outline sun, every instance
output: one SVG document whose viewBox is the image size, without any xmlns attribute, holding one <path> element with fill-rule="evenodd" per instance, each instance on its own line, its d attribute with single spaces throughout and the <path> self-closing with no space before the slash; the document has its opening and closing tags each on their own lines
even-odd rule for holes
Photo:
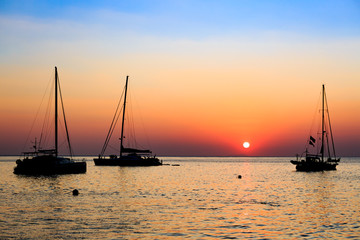
<svg viewBox="0 0 360 240">
<path fill-rule="evenodd" d="M 250 147 L 250 143 L 248 142 L 244 142 L 243 145 L 244 149 L 245 147 L 246 149 Z"/>
</svg>

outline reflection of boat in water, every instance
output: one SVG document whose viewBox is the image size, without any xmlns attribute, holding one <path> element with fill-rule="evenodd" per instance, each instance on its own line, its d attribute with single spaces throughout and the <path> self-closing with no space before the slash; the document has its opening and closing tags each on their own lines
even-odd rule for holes
<svg viewBox="0 0 360 240">
<path fill-rule="evenodd" d="M 24 152 L 24 157 L 21 161 L 19 158 L 16 162 L 17 166 L 13 169 L 15 174 L 33 175 L 44 175 L 63 174 L 67 174 L 86 173 L 86 162 L 76 162 L 70 158 L 60 157 L 58 155 L 58 88 L 60 92 L 61 105 L 63 112 L 65 126 L 67 138 L 68 145 L 70 152 L 70 156 L 72 154 L 64 111 L 62 98 L 61 91 L 58 78 L 57 69 L 55 66 L 55 149 L 42 149 L 37 147 L 37 143 L 35 139 L 34 151 L 30 152 Z M 41 139 L 40 142 L 41 145 Z"/>
<path fill-rule="evenodd" d="M 305 156 L 304 159 L 301 155 L 300 159 L 292 160 L 290 162 L 295 165 L 297 171 L 314 171 L 335 170 L 338 163 L 341 159 L 336 157 L 334 143 L 330 121 L 330 119 L 324 85 L 322 85 L 322 96 L 321 119 L 321 126 L 320 135 L 318 139 L 317 139 L 312 136 L 310 136 L 306 145 Z M 309 149 L 316 149 L 314 153 L 309 153 Z M 325 116 L 325 110 L 327 114 Z"/>
<path fill-rule="evenodd" d="M 124 101 L 122 107 L 122 120 L 120 140 L 120 150 L 119 157 L 115 155 L 110 155 L 109 157 L 105 157 L 104 154 L 109 143 L 111 136 L 113 132 L 118 118 L 121 111 L 120 109 L 119 111 L 120 101 L 117 108 L 112 122 L 107 136 L 103 147 L 101 153 L 98 158 L 94 158 L 95 165 L 106 166 L 155 166 L 162 165 L 162 163 L 157 157 L 150 155 L 153 153 L 149 150 L 146 150 L 134 148 L 124 147 L 123 142 L 124 144 L 124 130 L 125 114 L 127 93 L 128 83 L 128 78 L 127 76 L 124 91 Z"/>
</svg>

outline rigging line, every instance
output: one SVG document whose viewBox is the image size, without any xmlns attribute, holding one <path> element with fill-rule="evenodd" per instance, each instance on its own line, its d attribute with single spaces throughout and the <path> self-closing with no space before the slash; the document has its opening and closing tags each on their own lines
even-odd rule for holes
<svg viewBox="0 0 360 240">
<path fill-rule="evenodd" d="M 39 146 L 40 148 L 42 146 L 42 142 L 47 142 L 47 138 L 50 134 L 50 132 L 52 121 L 50 124 L 50 120 L 52 105 L 52 101 L 53 91 L 51 90 L 49 94 L 49 97 L 47 106 L 45 112 L 42 129 L 41 128 L 41 133 L 40 137 Z M 52 80 L 51 89 L 53 89 L 54 83 Z"/>
<path fill-rule="evenodd" d="M 133 93 L 137 91 L 131 91 L 130 89 L 129 93 L 129 97 L 130 101 L 128 105 L 130 105 L 128 113 L 129 120 L 130 124 L 130 130 L 131 138 L 132 142 L 131 143 L 134 148 L 143 149 L 145 149 L 145 147 L 137 141 L 136 134 L 136 125 L 134 115 L 135 110 L 139 110 L 140 108 L 135 95 L 136 94 Z M 141 119 L 142 127 L 145 132 L 147 138 L 147 136 L 145 129 L 144 124 L 141 113 L 140 111 L 136 111 L 137 115 L 136 114 L 136 119 Z M 135 101 L 135 105 L 134 103 Z"/>
<path fill-rule="evenodd" d="M 309 130 L 309 134 L 307 135 L 311 136 L 314 128 L 315 122 L 317 122 L 318 119 L 317 118 L 319 110 L 319 106 L 321 101 L 321 91 L 318 97 L 318 99 L 313 116 L 310 129 Z M 309 145 L 309 140 L 307 137 L 305 144 L 305 149 L 307 149 Z M 314 136 L 319 142 L 319 138 L 317 136 L 318 134 L 316 130 L 316 136 Z M 318 144 L 316 144 L 316 149 L 317 153 L 319 151 Z"/>
<path fill-rule="evenodd" d="M 124 88 L 122 92 L 122 93 L 117 105 L 115 113 L 110 126 L 108 133 L 106 137 L 105 142 L 102 148 L 100 156 L 101 154 L 101 156 L 105 154 L 106 149 L 111 137 L 115 127 L 117 121 L 120 115 L 121 109 L 124 107 L 122 107 L 119 112 L 119 106 L 121 105 L 121 101 L 123 97 L 125 90 Z"/>
<path fill-rule="evenodd" d="M 40 145 L 39 143 L 39 147 L 45 146 L 46 149 L 46 146 L 50 145 L 49 142 L 51 140 L 49 140 L 53 127 L 53 123 L 50 123 L 49 125 L 49 118 L 48 118 L 46 126 L 46 129 L 41 134 L 42 141 Z M 48 147 L 51 148 L 53 147 Z"/>
<path fill-rule="evenodd" d="M 119 148 L 114 147 L 110 144 L 107 146 L 117 152 L 119 152 Z"/>
<path fill-rule="evenodd" d="M 132 102 L 132 91 L 128 90 L 129 97 L 127 98 L 129 99 L 128 104 L 129 107 L 128 108 L 127 114 L 128 120 L 127 122 L 129 123 L 128 126 L 129 126 L 128 131 L 129 129 L 129 138 L 127 139 L 131 139 L 128 142 L 128 146 L 130 146 L 136 148 L 137 148 L 137 146 L 135 130 L 134 118 Z M 130 88 L 129 86 L 128 88 Z"/>
<path fill-rule="evenodd" d="M 73 152 L 71 147 L 69 134 L 66 120 L 64 106 L 62 95 L 60 84 L 60 80 L 58 75 L 58 89 L 59 87 L 60 98 L 62 110 L 64 121 L 64 122 L 66 133 L 70 154 L 71 158 L 73 156 Z"/>
<path fill-rule="evenodd" d="M 63 147 L 65 141 L 67 143 L 65 147 L 66 149 L 69 153 L 71 156 L 71 154 L 68 143 L 67 138 L 64 139 L 64 135 L 66 135 L 65 123 L 63 122 L 61 118 L 59 118 L 59 124 L 58 122 L 59 131 L 58 129 L 59 133 L 59 140 L 60 138 L 62 142 L 61 145 L 58 146 L 58 149 L 62 149 L 60 148 Z M 74 155 L 73 153 L 72 155 Z"/>
<path fill-rule="evenodd" d="M 68 144 L 66 144 L 67 142 L 67 140 L 64 140 L 60 142 L 59 145 L 59 149 L 63 147 L 63 146 Z"/>
<path fill-rule="evenodd" d="M 115 127 L 117 123 L 120 116 L 120 112 L 121 112 L 120 110 L 118 115 L 117 113 L 117 117 L 115 121 L 114 126 L 111 130 L 109 137 L 107 140 L 108 140 L 106 143 L 106 145 L 104 151 L 103 153 L 102 151 L 102 156 L 106 150 L 107 147 L 114 131 L 115 129 Z M 123 109 L 122 107 L 121 109 Z"/>
<path fill-rule="evenodd" d="M 316 135 L 318 143 L 317 142 L 316 149 L 316 155 L 321 154 L 322 150 L 323 152 L 324 150 L 322 147 L 322 119 L 321 121 L 322 113 L 322 91 L 320 91 L 317 107 L 317 112 L 318 112 L 315 117 L 316 122 L 317 124 L 316 131 Z"/>
<path fill-rule="evenodd" d="M 120 98 L 111 124 L 109 130 L 104 144 L 100 155 L 104 155 L 105 152 L 108 144 L 111 138 L 113 132 L 115 128 L 117 122 L 119 118 L 122 108 L 119 111 L 119 108 L 123 94 L 122 94 Z"/>
<path fill-rule="evenodd" d="M 137 130 L 136 126 L 138 126 L 137 122 L 135 122 L 135 119 L 139 119 L 139 114 L 136 114 L 136 118 L 134 117 L 135 115 L 134 113 L 137 108 L 133 106 L 135 105 L 133 104 L 134 100 L 132 99 L 136 99 L 133 93 L 131 95 L 131 111 L 132 125 L 133 143 L 135 147 L 135 148 L 140 149 L 144 149 L 144 147 L 137 141 L 136 134 L 136 130 Z M 136 91 L 131 91 L 134 92 Z M 138 113 L 137 111 L 136 113 Z"/>
<path fill-rule="evenodd" d="M 118 110 L 119 106 L 120 105 L 118 104 L 113 118 L 107 135 L 101 152 L 101 155 L 103 155 L 107 147 L 109 140 L 110 142 L 111 134 L 112 130 L 114 126 L 116 116 L 118 115 Z M 119 103 L 120 103 L 121 99 L 120 98 Z"/>
<path fill-rule="evenodd" d="M 34 126 L 39 114 L 41 107 L 43 103 L 48 89 L 51 82 L 52 81 L 48 81 L 48 83 L 45 91 L 43 95 L 39 106 L 36 113 L 35 117 L 33 121 L 29 132 L 26 139 L 25 144 L 24 144 L 22 149 L 24 150 L 21 152 L 24 152 L 26 146 L 29 140 L 31 134 L 33 130 Z M 40 147 L 40 144 L 39 145 Z"/>
<path fill-rule="evenodd" d="M 326 126 L 327 127 L 325 124 L 325 130 L 326 128 L 325 132 L 326 136 L 325 134 L 326 140 L 327 146 L 326 144 L 327 148 L 328 156 L 330 158 L 331 157 L 329 145 L 329 139 L 328 134 Z"/>
<path fill-rule="evenodd" d="M 142 115 L 141 108 L 139 106 L 139 102 L 138 104 L 137 98 L 133 98 L 136 100 L 134 100 L 136 105 L 136 109 L 139 109 L 139 115 L 138 113 L 141 123 L 143 132 L 145 133 L 146 141 L 147 146 L 151 149 L 151 145 L 149 139 L 148 134 L 146 130 L 148 129 L 146 128 L 145 127 L 144 120 Z M 143 148 L 146 148 L 144 147 L 140 146 Z"/>
<path fill-rule="evenodd" d="M 322 130 L 321 115 L 321 110 L 319 110 L 319 113 L 318 118 L 320 118 L 318 122 L 317 129 L 317 134 L 316 132 L 318 142 L 317 147 L 317 154 L 320 153 L 321 153 L 322 145 L 321 146 L 322 140 Z"/>
<path fill-rule="evenodd" d="M 331 125 L 330 118 L 329 110 L 327 100 L 326 91 L 324 94 L 326 106 L 328 118 L 329 127 L 330 133 L 332 144 L 333 151 L 335 159 L 336 159 L 335 147 L 334 143 L 334 139 L 333 137 Z"/>
</svg>

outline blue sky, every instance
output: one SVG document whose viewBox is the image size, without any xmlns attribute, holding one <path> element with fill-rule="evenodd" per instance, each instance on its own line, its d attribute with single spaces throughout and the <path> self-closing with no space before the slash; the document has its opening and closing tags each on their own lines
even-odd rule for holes
<svg viewBox="0 0 360 240">
<path fill-rule="evenodd" d="M 290 1 L 241 0 L 237 1 L 215 1 L 211 0 L 183 1 L 148 1 L 142 0 L 128 1 L 13 1 L 1 0 L 0 5 L 0 30 L 2 34 L 0 41 L 1 56 L 0 61 L 9 61 L 20 56 L 38 54 L 35 49 L 39 52 L 45 53 L 54 46 L 76 50 L 83 48 L 86 52 L 98 51 L 100 55 L 106 52 L 112 53 L 133 52 L 187 52 L 200 50 L 210 42 L 210 46 L 204 50 L 240 48 L 249 49 L 249 45 L 258 42 L 258 47 L 251 47 L 253 51 L 274 51 L 280 45 L 284 45 L 287 52 L 303 42 L 310 42 L 307 46 L 330 42 L 339 40 L 345 42 L 349 39 L 357 39 L 360 35 L 360 2 L 348 0 Z M 184 49 L 182 45 L 191 46 Z"/>
<path fill-rule="evenodd" d="M 221 34 L 236 34 L 269 31 L 277 31 L 294 32 L 318 36 L 324 35 L 329 36 L 343 35 L 348 36 L 358 35 L 360 31 L 360 2 L 348 0 L 306 1 L 267 1 L 263 0 L 253 1 L 249 0 L 235 1 L 152 1 L 59 1 L 2 1 L 0 3 L 0 13 L 4 16 L 29 17 L 44 21 L 64 20 L 93 25 L 97 24 L 110 26 L 145 32 L 149 34 L 160 35 L 172 37 L 195 38 Z"/>
</svg>

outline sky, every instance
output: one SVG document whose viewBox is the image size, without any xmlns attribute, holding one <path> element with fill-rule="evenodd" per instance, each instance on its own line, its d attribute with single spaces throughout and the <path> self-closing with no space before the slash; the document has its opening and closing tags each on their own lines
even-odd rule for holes
<svg viewBox="0 0 360 240">
<path fill-rule="evenodd" d="M 341 156 L 360 156 L 360 2 L 355 0 L 281 1 L 226 0 L 222 1 L 202 0 L 182 1 L 148 0 L 122 1 L 15 1 L 0 0 L 0 155 L 18 155 L 29 150 L 29 140 L 40 134 L 33 126 L 34 119 L 48 85 L 54 74 L 54 66 L 58 68 L 68 125 L 74 153 L 78 155 L 96 155 L 100 153 L 127 75 L 134 102 L 134 118 L 140 121 L 143 128 L 136 130 L 137 139 L 159 156 L 292 156 L 303 153 L 321 91 L 321 85 L 325 84 L 337 154 Z M 249 149 L 242 148 L 245 141 L 250 143 Z"/>
</svg>

